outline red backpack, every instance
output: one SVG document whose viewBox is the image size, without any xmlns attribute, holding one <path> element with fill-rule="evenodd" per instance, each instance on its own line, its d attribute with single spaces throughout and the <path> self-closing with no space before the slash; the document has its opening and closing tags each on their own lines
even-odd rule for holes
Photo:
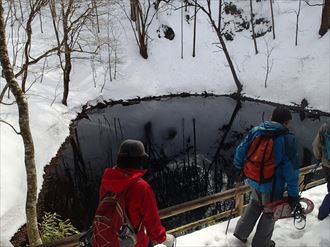
<svg viewBox="0 0 330 247">
<path fill-rule="evenodd" d="M 275 173 L 275 162 L 273 152 L 273 137 L 265 136 L 256 136 L 252 142 L 247 153 L 247 157 L 244 164 L 243 168 L 244 174 L 246 177 L 251 179 L 260 184 L 266 183 L 271 181 Z"/>
<path fill-rule="evenodd" d="M 126 191 L 118 194 L 108 192 L 99 204 L 94 217 L 93 224 L 92 247 L 114 247 L 133 246 L 136 242 L 136 234 L 126 214 L 125 209 L 125 197 Z"/>
</svg>

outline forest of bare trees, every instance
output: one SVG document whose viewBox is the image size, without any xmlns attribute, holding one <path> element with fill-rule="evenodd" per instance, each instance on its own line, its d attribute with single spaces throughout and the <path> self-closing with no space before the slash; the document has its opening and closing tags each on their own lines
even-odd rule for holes
<svg viewBox="0 0 330 247">
<path fill-rule="evenodd" d="M 143 59 L 148 59 L 150 53 L 151 27 L 159 13 L 173 4 L 171 0 L 14 0 L 0 0 L 0 55 L 2 70 L 2 76 L 6 82 L 0 91 L 0 102 L 2 106 L 11 105 L 17 105 L 19 130 L 15 130 L 12 123 L 8 123 L 1 118 L 1 122 L 10 126 L 17 134 L 21 136 L 24 144 L 27 185 L 26 217 L 28 238 L 31 246 L 41 245 L 36 212 L 37 190 L 36 168 L 33 139 L 30 129 L 28 101 L 26 95 L 35 83 L 42 83 L 47 72 L 56 70 L 60 83 L 60 93 L 54 91 L 54 99 L 49 100 L 53 103 L 57 100 L 57 96 L 62 95 L 60 102 L 66 106 L 70 105 L 70 86 L 76 82 L 72 77 L 72 70 L 77 63 L 83 62 L 90 63 L 95 88 L 101 78 L 98 74 L 97 69 L 102 67 L 103 71 L 101 93 L 106 83 L 110 83 L 117 77 L 118 65 L 121 61 L 119 38 L 122 33 L 122 22 L 128 23 L 136 44 L 136 50 Z M 193 37 L 184 37 L 193 43 L 192 57 L 198 57 L 197 43 L 199 38 L 198 34 L 198 18 L 206 18 L 217 38 L 220 55 L 225 57 L 239 96 L 243 88 L 235 63 L 227 47 L 223 29 L 223 15 L 225 3 L 230 2 L 223 0 L 182 0 L 180 7 L 174 10 L 181 11 L 181 56 L 183 60 L 183 35 L 184 11 L 189 7 L 193 13 Z M 320 17 L 320 29 L 314 31 L 323 37 L 330 27 L 330 0 L 324 0 Z M 257 37 L 255 33 L 255 4 L 261 0 L 251 0 L 248 2 L 250 9 L 250 23 L 251 41 L 254 45 L 256 55 L 258 54 Z M 273 65 L 273 61 L 271 57 L 274 47 L 270 47 L 268 41 L 264 41 L 267 49 L 263 54 L 266 58 L 264 86 L 267 87 L 267 81 Z M 293 11 L 296 15 L 296 24 L 295 45 L 299 45 L 299 21 L 301 5 L 306 3 L 311 9 L 314 5 L 312 1 L 297 0 L 297 8 Z M 275 39 L 275 22 L 273 10 L 276 0 L 265 0 L 272 10 L 268 15 L 271 20 L 273 39 Z M 37 47 L 36 39 L 45 36 L 44 46 Z M 212 5 L 217 6 L 218 12 L 212 13 Z M 119 18 L 114 14 L 119 11 L 124 18 Z"/>
<path fill-rule="evenodd" d="M 16 104 L 18 108 L 19 131 L 15 129 L 12 124 L 0 119 L 2 123 L 9 125 L 23 139 L 25 154 L 25 165 L 27 177 L 26 222 L 27 235 L 31 246 L 42 244 L 39 232 L 36 209 L 37 195 L 37 182 L 35 156 L 35 149 L 30 127 L 28 104 L 26 94 L 36 81 L 42 82 L 45 71 L 52 68 L 46 68 L 47 60 L 51 57 L 58 58 L 57 63 L 63 74 L 63 93 L 62 104 L 67 104 L 72 63 L 78 59 L 90 60 L 92 56 L 96 56 L 101 46 L 105 46 L 107 43 L 95 38 L 100 29 L 97 13 L 104 16 L 104 12 L 97 12 L 98 8 L 105 5 L 108 1 L 83 1 L 63 0 L 59 1 L 47 0 L 19 0 L 15 1 L 1 1 L 0 12 L 0 56 L 3 76 L 7 83 L 1 90 L 0 101 L 3 106 Z M 34 46 L 33 33 L 39 32 L 43 33 L 47 17 L 52 20 L 54 33 L 56 38 L 55 42 L 48 42 L 48 47 L 41 50 Z M 101 25 L 111 25 L 108 19 Z M 102 63 L 103 59 L 99 59 L 95 62 Z M 36 72 L 30 67 L 37 66 Z M 39 26 L 40 30 L 35 30 L 34 26 Z M 10 99 L 12 94 L 15 99 Z"/>
</svg>

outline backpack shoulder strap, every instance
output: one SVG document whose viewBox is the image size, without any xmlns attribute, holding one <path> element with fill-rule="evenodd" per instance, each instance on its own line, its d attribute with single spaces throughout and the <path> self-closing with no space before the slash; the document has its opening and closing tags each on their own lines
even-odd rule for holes
<svg viewBox="0 0 330 247">
<path fill-rule="evenodd" d="M 257 150 L 261 143 L 263 138 L 264 138 L 264 137 L 260 135 L 255 137 L 254 137 L 252 141 L 248 150 L 247 157 L 248 161 L 250 159 L 253 154 L 254 156 L 254 154 Z M 256 140 L 258 137 L 258 142 L 256 143 L 254 148 L 252 152 L 250 152 L 250 148 L 252 148 L 252 145 Z"/>
<path fill-rule="evenodd" d="M 125 202 L 127 192 L 139 181 L 142 179 L 140 178 L 138 179 L 132 183 L 122 192 L 116 195 Z M 133 229 L 133 228 L 129 219 L 126 212 L 125 208 L 123 208 L 123 212 L 125 219 L 129 226 L 130 227 Z M 142 222 L 141 222 L 139 226 L 139 230 L 140 229 Z"/>
</svg>

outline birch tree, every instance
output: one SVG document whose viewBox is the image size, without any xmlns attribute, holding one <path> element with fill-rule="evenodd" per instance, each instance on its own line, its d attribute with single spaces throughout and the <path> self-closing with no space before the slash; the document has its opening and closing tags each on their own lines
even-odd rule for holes
<svg viewBox="0 0 330 247">
<path fill-rule="evenodd" d="M 38 229 L 37 215 L 36 211 L 37 193 L 37 180 L 35 159 L 34 144 L 30 128 L 29 117 L 28 103 L 24 93 L 16 80 L 9 58 L 6 40 L 4 15 L 4 11 L 2 5 L 2 0 L 0 0 L 0 40 L 0 55 L 1 65 L 8 85 L 10 90 L 14 96 L 17 104 L 19 115 L 19 120 L 20 132 L 18 132 L 21 136 L 24 144 L 25 160 L 25 165 L 27 176 L 27 187 L 26 204 L 25 208 L 26 212 L 26 220 L 27 232 L 30 245 L 34 246 L 42 244 L 42 243 Z"/>
</svg>

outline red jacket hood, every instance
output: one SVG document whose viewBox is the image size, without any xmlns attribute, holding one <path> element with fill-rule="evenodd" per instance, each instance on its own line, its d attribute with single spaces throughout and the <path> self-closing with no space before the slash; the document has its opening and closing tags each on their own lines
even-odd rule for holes
<svg viewBox="0 0 330 247">
<path fill-rule="evenodd" d="M 102 199 L 104 194 L 108 191 L 119 193 L 123 191 L 131 184 L 135 182 L 140 178 L 146 173 L 146 170 L 134 169 L 124 169 L 120 168 L 116 167 L 118 168 L 107 168 L 104 173 L 102 178 L 100 194 Z"/>
</svg>

